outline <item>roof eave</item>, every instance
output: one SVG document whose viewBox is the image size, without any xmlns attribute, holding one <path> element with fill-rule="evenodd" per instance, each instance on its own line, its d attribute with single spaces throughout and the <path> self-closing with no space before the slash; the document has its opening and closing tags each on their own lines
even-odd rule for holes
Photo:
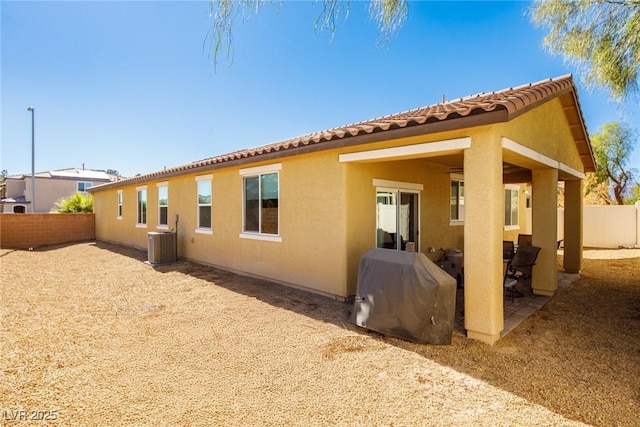
<svg viewBox="0 0 640 427">
<path fill-rule="evenodd" d="M 159 180 L 181 175 L 199 173 L 216 169 L 276 159 L 301 154 L 377 142 L 394 140 L 509 121 L 551 100 L 560 97 L 575 143 L 580 154 L 585 171 L 595 170 L 595 162 L 579 103 L 575 86 L 570 75 L 560 77 L 487 94 L 482 94 L 352 124 L 310 134 L 275 143 L 209 158 L 156 172 L 92 187 L 90 192 Z M 571 102 L 565 103 L 567 95 Z"/>
<path fill-rule="evenodd" d="M 490 112 L 483 112 L 471 115 L 420 124 L 410 125 L 404 127 L 361 134 L 353 136 L 348 134 L 344 136 L 298 146 L 269 151 L 258 154 L 242 156 L 231 160 L 217 162 L 213 160 L 209 163 L 190 167 L 191 164 L 143 175 L 114 182 L 97 185 L 86 190 L 90 193 L 134 184 L 140 184 L 187 174 L 200 173 L 222 168 L 237 166 L 260 161 L 267 161 L 297 155 L 327 150 L 385 141 L 394 140 L 491 124 L 509 121 L 509 116 L 506 109 L 498 109 Z"/>
</svg>

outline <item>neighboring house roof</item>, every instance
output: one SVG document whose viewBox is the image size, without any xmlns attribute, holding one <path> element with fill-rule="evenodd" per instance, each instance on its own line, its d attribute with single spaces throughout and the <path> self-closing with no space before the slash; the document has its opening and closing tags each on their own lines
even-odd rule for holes
<svg viewBox="0 0 640 427">
<path fill-rule="evenodd" d="M 508 121 L 556 97 L 560 96 L 572 134 L 586 171 L 595 171 L 595 162 L 577 93 L 571 74 L 555 78 L 489 93 L 482 93 L 458 99 L 334 128 L 258 147 L 209 158 L 156 172 L 94 187 L 89 191 L 94 191 L 127 184 L 143 182 L 190 172 L 200 169 L 209 169 L 229 163 L 243 163 L 270 159 L 305 152 L 403 137 Z"/>
<path fill-rule="evenodd" d="M 0 204 L 5 203 L 32 203 L 29 201 L 27 201 L 25 196 L 19 196 L 14 198 L 8 197 L 10 198 L 4 198 L 0 199 Z"/>
<path fill-rule="evenodd" d="M 50 171 L 49 173 L 52 178 L 72 178 L 76 179 L 97 180 L 113 180 L 113 176 L 108 174 L 104 171 L 100 171 L 87 169 L 67 169 L 63 170 Z"/>
<path fill-rule="evenodd" d="M 118 179 L 115 175 L 108 174 L 104 171 L 88 169 L 69 168 L 65 169 L 55 170 L 35 173 L 36 178 L 70 179 L 76 180 L 99 181 L 103 181 L 110 182 Z M 14 179 L 19 180 L 27 178 L 31 176 L 30 174 L 22 174 L 20 175 L 15 175 L 7 176 L 6 179 Z"/>
</svg>

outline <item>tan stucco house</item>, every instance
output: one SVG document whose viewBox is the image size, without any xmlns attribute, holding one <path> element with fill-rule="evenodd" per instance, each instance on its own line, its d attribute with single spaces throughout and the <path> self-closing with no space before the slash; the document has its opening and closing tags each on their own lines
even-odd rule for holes
<svg viewBox="0 0 640 427">
<path fill-rule="evenodd" d="M 56 203 L 62 198 L 68 197 L 78 192 L 83 193 L 92 186 L 111 182 L 117 180 L 117 176 L 98 170 L 87 169 L 83 168 L 71 168 L 34 173 L 35 187 L 32 186 L 32 175 L 15 175 L 7 176 L 0 189 L 0 213 L 46 213 L 56 209 Z M 36 196 L 34 205 L 34 198 L 31 191 L 35 188 Z"/>
<path fill-rule="evenodd" d="M 458 248 L 464 251 L 465 326 L 469 337 L 490 343 L 497 341 L 504 326 L 502 239 L 515 240 L 524 223 L 525 188 L 532 188 L 532 222 L 533 244 L 542 248 L 531 284 L 536 294 L 553 295 L 557 288 L 556 251 L 557 181 L 565 181 L 565 270 L 577 273 L 581 267 L 582 182 L 585 172 L 594 171 L 595 165 L 576 90 L 570 75 L 535 83 L 473 96 L 318 132 L 297 138 L 206 159 L 130 179 L 92 187 L 96 219 L 96 238 L 146 249 L 148 232 L 176 229 L 179 257 L 265 278 L 342 299 L 355 295 L 360 256 L 374 246 L 400 251 L 411 248 L 427 254 L 429 247 Z"/>
</svg>

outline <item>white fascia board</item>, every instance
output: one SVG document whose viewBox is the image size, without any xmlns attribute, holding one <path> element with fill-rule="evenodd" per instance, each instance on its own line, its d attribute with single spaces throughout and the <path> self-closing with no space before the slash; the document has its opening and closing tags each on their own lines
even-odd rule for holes
<svg viewBox="0 0 640 427">
<path fill-rule="evenodd" d="M 508 138 L 502 137 L 502 147 L 515 153 L 550 167 L 553 168 L 559 169 L 580 179 L 584 179 L 585 174 L 574 169 L 556 160 L 550 158 L 544 155 L 513 141 Z"/>
<path fill-rule="evenodd" d="M 580 179 L 584 179 L 585 178 L 585 174 L 574 169 L 560 162 L 559 163 L 559 169 Z"/>
<path fill-rule="evenodd" d="M 543 164 L 552 168 L 558 168 L 559 162 L 548 157 L 529 148 L 517 143 L 514 141 L 504 137 L 502 139 L 502 148 L 509 150 L 522 156 L 535 161 L 539 163 Z"/>
<path fill-rule="evenodd" d="M 441 154 L 449 154 L 453 152 L 460 151 L 471 147 L 471 138 L 468 137 L 425 143 L 396 147 L 343 154 L 339 154 L 339 162 L 344 163 L 348 162 L 369 161 L 373 161 L 389 159 L 398 159 L 408 158 L 433 156 Z"/>
</svg>

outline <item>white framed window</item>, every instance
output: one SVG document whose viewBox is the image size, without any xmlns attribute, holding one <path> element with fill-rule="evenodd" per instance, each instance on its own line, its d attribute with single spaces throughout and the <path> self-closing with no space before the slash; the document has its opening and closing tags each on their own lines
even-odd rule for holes
<svg viewBox="0 0 640 427">
<path fill-rule="evenodd" d="M 147 221 L 147 186 L 137 187 L 137 226 L 142 227 L 146 227 Z"/>
<path fill-rule="evenodd" d="M 212 234 L 212 174 L 199 176 L 195 177 L 197 188 L 197 224 L 196 233 Z"/>
<path fill-rule="evenodd" d="M 167 182 L 157 183 L 158 197 L 158 228 L 168 229 L 168 184 Z"/>
<path fill-rule="evenodd" d="M 463 175 L 457 174 L 451 174 L 450 179 L 450 225 L 462 225 L 464 222 L 464 180 Z"/>
<path fill-rule="evenodd" d="M 77 182 L 77 191 L 80 192 L 86 192 L 88 188 L 92 187 L 92 182 L 85 182 L 79 181 L 81 182 Z"/>
<path fill-rule="evenodd" d="M 240 238 L 244 238 L 275 241 L 281 241 L 279 230 L 280 217 L 279 212 L 279 173 L 282 166 L 277 164 L 241 169 L 239 172 L 243 179 L 243 216 L 242 220 L 243 228 Z"/>
<path fill-rule="evenodd" d="M 122 219 L 123 207 L 123 191 L 118 189 L 117 194 L 117 219 Z"/>
<path fill-rule="evenodd" d="M 519 187 L 514 185 L 506 185 L 504 192 L 505 196 L 504 199 L 505 225 L 505 229 L 519 229 Z"/>
</svg>

